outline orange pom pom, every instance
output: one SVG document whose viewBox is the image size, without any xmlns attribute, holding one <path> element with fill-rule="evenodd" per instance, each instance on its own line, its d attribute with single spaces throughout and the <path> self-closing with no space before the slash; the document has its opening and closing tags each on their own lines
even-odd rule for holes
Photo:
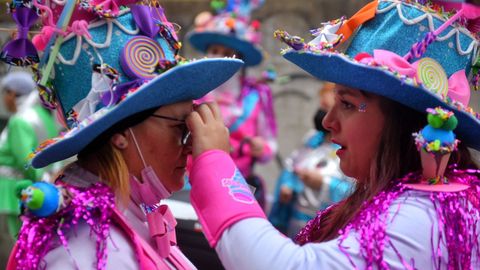
<svg viewBox="0 0 480 270">
<path fill-rule="evenodd" d="M 233 29 L 235 26 L 235 19 L 231 18 L 227 19 L 225 23 L 229 28 Z"/>
</svg>

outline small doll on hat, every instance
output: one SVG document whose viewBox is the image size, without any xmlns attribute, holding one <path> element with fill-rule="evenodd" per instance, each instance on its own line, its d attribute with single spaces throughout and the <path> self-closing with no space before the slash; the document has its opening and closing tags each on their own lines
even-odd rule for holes
<svg viewBox="0 0 480 270">
<path fill-rule="evenodd" d="M 256 78 L 246 75 L 246 69 L 242 69 L 226 82 L 204 97 L 201 101 L 216 101 L 219 105 L 226 125 L 229 129 L 232 148 L 231 154 L 242 174 L 246 176 L 251 184 L 257 188 L 258 199 L 264 204 L 265 197 L 259 193 L 263 192 L 263 181 L 253 174 L 253 167 L 255 162 L 268 162 L 274 157 L 277 150 L 277 128 L 273 105 L 272 91 L 267 82 L 272 80 L 270 72 L 261 78 Z M 263 0 L 255 0 L 241 1 L 229 0 L 227 1 L 212 1 L 212 6 L 216 11 L 216 15 L 206 12 L 199 13 L 195 20 L 195 29 L 189 34 L 188 38 L 193 47 L 204 53 L 209 57 L 234 57 L 244 60 L 246 68 L 256 66 L 262 62 L 263 56 L 260 46 L 261 39 L 260 22 L 251 20 L 251 12 L 263 4 Z"/>
</svg>

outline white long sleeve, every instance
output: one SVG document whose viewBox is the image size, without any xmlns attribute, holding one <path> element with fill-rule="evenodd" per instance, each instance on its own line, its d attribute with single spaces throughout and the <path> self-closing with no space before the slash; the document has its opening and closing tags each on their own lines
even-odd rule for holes
<svg viewBox="0 0 480 270">
<path fill-rule="evenodd" d="M 216 248 L 226 269 L 317 269 L 352 269 L 353 267 L 348 258 L 338 247 L 339 239 L 335 239 L 331 241 L 322 243 L 310 243 L 303 246 L 296 245 L 293 241 L 285 237 L 280 233 L 266 220 L 258 218 L 249 218 L 236 223 L 224 232 Z M 435 211 L 427 193 L 409 191 L 411 196 L 403 195 L 393 202 L 388 213 L 390 223 L 387 227 L 387 235 L 404 260 L 411 265 L 413 261 L 417 269 L 433 269 L 431 235 L 437 236 L 437 224 Z M 345 240 L 342 245 L 358 269 L 365 269 L 364 259 L 359 255 L 359 245 L 356 232 L 351 232 Z M 384 254 L 385 260 L 391 269 L 405 269 L 395 251 L 387 244 Z M 443 253 L 442 270 L 446 265 L 446 248 L 442 242 L 441 246 Z M 434 237 L 433 245 L 437 244 L 436 237 Z"/>
<path fill-rule="evenodd" d="M 85 223 L 80 223 L 75 232 L 71 232 L 66 236 L 70 239 L 68 241 L 69 255 L 66 248 L 61 245 L 48 252 L 44 259 L 46 265 L 46 269 L 50 270 L 59 269 L 57 270 L 76 269 L 75 265 L 81 270 L 96 269 L 96 246 L 95 237 L 91 232 L 90 227 Z M 110 236 L 107 240 L 107 248 L 108 252 L 107 263 L 107 269 L 121 269 L 130 270 L 139 269 L 138 262 L 136 258 L 135 252 L 129 241 L 124 234 L 115 226 L 110 226 Z"/>
</svg>

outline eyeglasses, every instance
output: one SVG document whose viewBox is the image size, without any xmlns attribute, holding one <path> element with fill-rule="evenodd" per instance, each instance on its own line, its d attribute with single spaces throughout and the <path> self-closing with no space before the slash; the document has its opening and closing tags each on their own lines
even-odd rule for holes
<svg viewBox="0 0 480 270">
<path fill-rule="evenodd" d="M 162 115 L 153 114 L 150 116 L 162 119 L 164 119 L 172 121 L 180 122 L 184 124 L 184 127 L 182 133 L 181 141 L 181 145 L 184 146 L 186 145 L 190 137 L 191 133 L 188 129 L 186 125 L 186 121 L 184 120 Z"/>
</svg>

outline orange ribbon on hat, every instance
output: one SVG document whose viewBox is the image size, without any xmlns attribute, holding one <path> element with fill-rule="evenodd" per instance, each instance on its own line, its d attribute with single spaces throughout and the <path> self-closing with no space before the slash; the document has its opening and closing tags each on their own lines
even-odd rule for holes
<svg viewBox="0 0 480 270">
<path fill-rule="evenodd" d="M 337 32 L 337 34 L 343 34 L 344 38 L 342 42 L 348 39 L 355 30 L 361 25 L 365 22 L 375 17 L 376 11 L 378 4 L 378 2 L 379 1 L 375 0 L 366 5 L 356 13 L 348 20 L 344 22 L 344 23 L 341 27 Z"/>
</svg>

